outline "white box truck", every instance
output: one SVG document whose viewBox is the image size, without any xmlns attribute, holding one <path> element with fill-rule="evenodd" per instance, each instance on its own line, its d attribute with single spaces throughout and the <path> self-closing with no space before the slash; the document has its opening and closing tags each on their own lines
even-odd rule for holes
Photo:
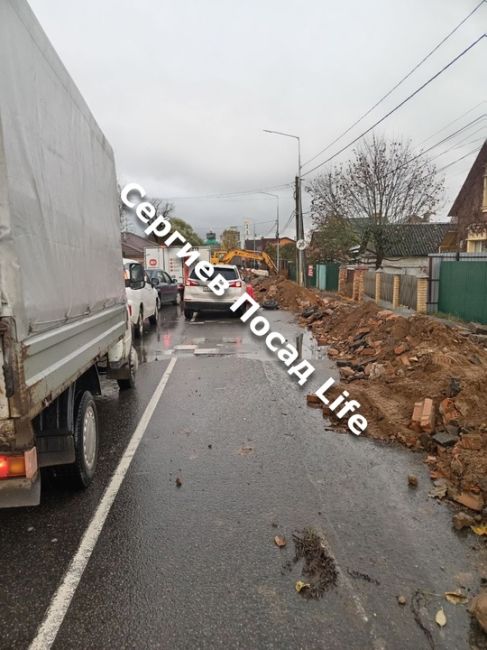
<svg viewBox="0 0 487 650">
<path fill-rule="evenodd" d="M 172 277 L 176 278 L 180 292 L 182 297 L 186 275 L 188 268 L 181 257 L 177 257 L 177 251 L 181 251 L 180 247 L 168 247 L 160 246 L 156 247 L 153 246 L 145 248 L 145 269 L 160 269 L 165 271 Z M 195 247 L 192 248 L 200 253 L 199 261 L 210 261 L 211 257 L 211 249 L 208 247 Z"/>
<path fill-rule="evenodd" d="M 123 275 L 115 167 L 112 149 L 25 0 L 0 0 L 0 507 L 39 504 L 40 495 L 40 468 L 52 466 L 76 484 L 87 487 L 94 475 L 98 448 L 98 424 L 94 394 L 100 393 L 99 366 L 126 388 L 133 384 L 137 361 L 131 343 Z"/>
</svg>

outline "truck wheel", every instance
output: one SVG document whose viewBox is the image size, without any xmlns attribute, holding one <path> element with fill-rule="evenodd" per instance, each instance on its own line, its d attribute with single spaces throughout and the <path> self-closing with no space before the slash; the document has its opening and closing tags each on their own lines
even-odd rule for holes
<svg viewBox="0 0 487 650">
<path fill-rule="evenodd" d="M 141 309 L 139 312 L 139 316 L 136 324 L 134 328 L 134 336 L 137 340 L 138 339 L 142 338 L 143 334 L 143 313 Z"/>
<path fill-rule="evenodd" d="M 193 311 L 188 309 L 184 309 L 184 315 L 186 320 L 191 320 L 191 319 L 193 315 Z"/>
<path fill-rule="evenodd" d="M 117 381 L 120 390 L 126 390 L 134 388 L 136 384 L 136 367 L 132 359 L 132 353 L 136 354 L 133 347 L 132 348 L 131 353 L 128 366 L 129 366 L 129 375 L 127 378 L 119 379 Z"/>
<path fill-rule="evenodd" d="M 90 485 L 95 473 L 97 461 L 99 441 L 97 412 L 95 402 L 92 395 L 89 391 L 85 391 L 82 395 L 77 407 L 75 418 L 74 434 L 75 460 L 73 464 L 60 467 L 61 472 L 64 477 L 68 479 L 70 483 L 79 488 L 86 488 Z"/>
</svg>

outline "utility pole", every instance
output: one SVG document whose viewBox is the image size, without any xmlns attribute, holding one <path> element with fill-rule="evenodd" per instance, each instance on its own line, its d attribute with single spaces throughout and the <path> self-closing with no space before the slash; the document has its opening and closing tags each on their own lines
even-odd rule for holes
<svg viewBox="0 0 487 650">
<path fill-rule="evenodd" d="M 304 239 L 304 228 L 302 214 L 301 189 L 301 180 L 300 176 L 295 176 L 295 200 L 296 222 L 296 243 Z M 296 281 L 300 286 L 304 286 L 304 250 L 297 248 L 296 263 Z"/>
<path fill-rule="evenodd" d="M 277 207 L 276 228 L 276 255 L 277 269 L 279 275 L 280 269 L 280 244 L 279 223 L 279 202 L 278 200 Z"/>
<path fill-rule="evenodd" d="M 293 138 L 297 140 L 298 150 L 298 174 L 295 178 L 295 198 L 296 230 L 296 243 L 300 240 L 304 240 L 304 230 L 302 210 L 301 189 L 301 176 L 302 178 L 301 163 L 300 138 L 299 136 L 283 132 L 266 129 L 263 129 L 265 132 Z M 300 286 L 304 286 L 304 251 L 297 248 L 296 259 L 296 281 Z"/>
</svg>

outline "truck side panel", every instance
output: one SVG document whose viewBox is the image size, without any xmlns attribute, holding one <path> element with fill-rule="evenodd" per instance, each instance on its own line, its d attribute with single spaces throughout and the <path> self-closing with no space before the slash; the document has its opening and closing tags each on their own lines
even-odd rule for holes
<svg viewBox="0 0 487 650">
<path fill-rule="evenodd" d="M 122 264 L 115 167 L 111 148 L 25 0 L 1 0 L 0 5 L 0 141 L 0 259 L 9 261 L 8 268 L 0 268 L 0 289 L 13 305 L 1 303 L 0 316 L 15 314 L 17 339 L 22 341 L 28 336 L 42 332 L 125 301 Z"/>
</svg>

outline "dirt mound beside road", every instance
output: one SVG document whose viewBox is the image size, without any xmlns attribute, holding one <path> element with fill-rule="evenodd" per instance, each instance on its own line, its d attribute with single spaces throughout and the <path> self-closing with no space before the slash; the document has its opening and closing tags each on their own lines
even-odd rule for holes
<svg viewBox="0 0 487 650">
<path fill-rule="evenodd" d="M 280 307 L 294 311 L 300 311 L 307 306 L 319 306 L 321 303 L 321 298 L 318 291 L 311 289 L 301 287 L 296 283 L 281 276 L 273 276 L 258 279 L 252 282 L 255 293 L 255 299 L 261 303 L 265 300 L 274 299 L 278 301 Z"/>
<path fill-rule="evenodd" d="M 416 314 L 408 317 L 380 308 L 371 300 L 359 304 L 346 300 L 323 297 L 311 314 L 309 309 L 301 311 L 300 322 L 311 329 L 319 344 L 328 346 L 328 354 L 339 366 L 342 382 L 338 389 L 346 388 L 361 405 L 361 411 L 368 419 L 367 435 L 385 441 L 396 441 L 412 449 L 428 451 L 431 479 L 446 481 L 445 494 L 472 509 L 480 511 L 487 502 L 487 350 L 464 334 L 459 328 L 451 327 L 435 318 Z"/>
</svg>

